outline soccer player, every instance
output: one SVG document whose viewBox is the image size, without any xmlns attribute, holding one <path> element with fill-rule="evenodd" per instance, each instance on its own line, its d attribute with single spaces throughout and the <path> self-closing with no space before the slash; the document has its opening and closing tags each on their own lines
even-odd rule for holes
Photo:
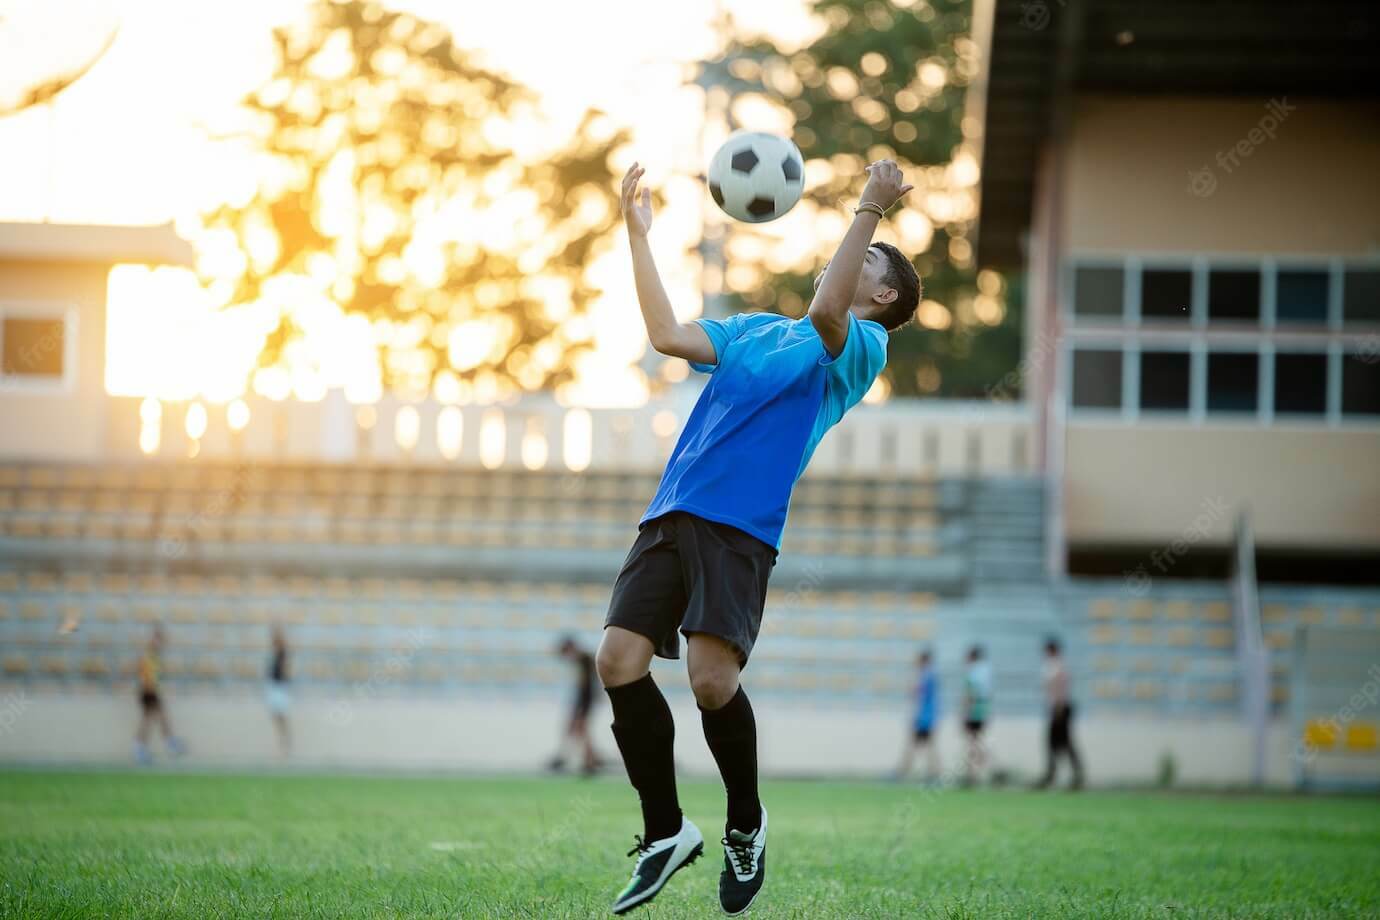
<svg viewBox="0 0 1380 920">
<path fill-rule="evenodd" d="M 938 681 L 932 665 L 932 656 L 930 650 L 923 650 L 918 657 L 919 678 L 916 689 L 917 702 L 912 734 L 903 753 L 902 760 L 896 771 L 896 780 L 903 780 L 909 773 L 916 750 L 921 747 L 926 748 L 927 778 L 928 782 L 936 782 L 939 776 L 937 742 L 932 738 L 938 711 Z"/>
<path fill-rule="evenodd" d="M 562 639 L 557 648 L 557 655 L 573 664 L 576 675 L 572 707 L 565 733 L 561 737 L 557 752 L 548 766 L 552 770 L 558 772 L 565 769 L 565 749 L 567 742 L 573 741 L 579 748 L 582 758 L 582 773 L 589 777 L 597 772 L 602 763 L 594 749 L 588 726 L 588 716 L 594 704 L 597 679 L 594 655 L 578 645 L 572 637 L 567 636 Z"/>
<path fill-rule="evenodd" d="M 964 680 L 964 726 L 968 739 L 965 782 L 970 786 L 976 783 L 986 762 L 986 751 L 981 737 L 989 715 L 992 691 L 991 670 L 981 646 L 975 645 L 969 649 L 967 667 Z"/>
<path fill-rule="evenodd" d="M 672 874 L 702 854 L 703 834 L 680 812 L 673 761 L 674 726 L 671 711 L 648 670 L 652 657 L 679 658 L 681 633 L 686 637 L 689 682 L 701 714 L 704 736 L 724 781 L 727 800 L 720 906 L 731 915 L 747 909 L 764 883 L 767 815 L 758 798 L 756 728 L 753 710 L 739 680 L 759 630 L 769 576 L 777 555 L 792 488 L 825 432 L 862 398 L 885 365 L 888 334 L 912 320 L 921 288 L 914 267 L 891 245 L 869 243 L 884 213 L 909 190 L 896 163 L 885 159 L 867 166 L 868 180 L 850 227 L 815 284 L 815 295 L 805 318 L 757 313 L 683 323 L 677 320 L 657 272 L 647 237 L 653 218 L 650 190 L 638 190 L 645 171 L 635 163 L 622 180 L 622 211 L 629 235 L 637 294 L 651 345 L 663 355 L 683 358 L 709 379 L 683 429 L 614 587 L 596 665 L 614 711 L 612 728 L 631 783 L 639 794 L 644 827 L 631 854 L 638 854 L 631 879 L 612 905 L 618 915 L 654 898 Z"/>
<path fill-rule="evenodd" d="M 161 653 L 165 643 L 164 632 L 161 625 L 154 625 L 145 652 L 138 663 L 139 698 L 141 709 L 141 716 L 135 738 L 135 759 L 141 764 L 147 765 L 152 762 L 149 741 L 153 725 L 157 723 L 169 752 L 175 756 L 185 752 L 185 745 L 174 735 L 160 694 L 159 683 L 161 668 Z"/>
<path fill-rule="evenodd" d="M 280 625 L 275 625 L 271 632 L 272 651 L 267 672 L 266 702 L 274 725 L 281 757 L 288 757 L 291 751 L 291 735 L 288 715 L 291 705 L 291 696 L 289 690 L 289 650 L 284 630 Z"/>
<path fill-rule="evenodd" d="M 1055 778 L 1058 756 L 1062 753 L 1067 755 L 1073 772 L 1072 787 L 1077 790 L 1083 786 L 1083 772 L 1081 760 L 1073 743 L 1071 733 L 1071 721 L 1073 713 L 1070 691 L 1070 676 L 1061 654 L 1061 646 L 1056 638 L 1050 637 L 1045 644 L 1045 659 L 1043 681 L 1049 713 L 1049 720 L 1047 740 L 1047 768 L 1045 774 L 1037 786 L 1043 788 L 1050 786 Z"/>
</svg>

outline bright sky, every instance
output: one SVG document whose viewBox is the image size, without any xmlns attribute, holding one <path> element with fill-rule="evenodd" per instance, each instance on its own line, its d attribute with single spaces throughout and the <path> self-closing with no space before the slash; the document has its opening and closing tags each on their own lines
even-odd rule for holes
<svg viewBox="0 0 1380 920">
<path fill-rule="evenodd" d="M 99 43 L 102 22 L 119 20 L 119 32 L 110 49 L 88 74 L 58 96 L 55 104 L 0 117 L 0 220 L 48 220 L 78 223 L 180 223 L 215 204 L 251 195 L 255 181 L 242 152 L 207 135 L 233 127 L 237 102 L 273 72 L 271 29 L 300 14 L 305 0 L 42 0 L 0 0 L 0 106 L 20 73 L 50 65 L 61 48 Z M 673 300 L 686 318 L 701 311 L 698 269 L 683 253 L 698 237 L 706 196 L 695 180 L 718 138 L 701 139 L 702 95 L 685 84 L 690 64 L 715 52 L 713 21 L 726 8 L 741 27 L 794 45 L 808 40 L 823 26 L 805 11 L 803 0 L 679 0 L 650 7 L 644 0 L 507 0 L 397 0 L 391 5 L 449 26 L 458 44 L 479 53 L 481 62 L 538 91 L 556 137 L 565 133 L 588 107 L 602 109 L 634 135 L 632 156 L 649 166 L 649 180 L 668 196 L 652 238 Z M 228 401 L 234 397 L 274 317 L 248 310 L 218 313 L 187 276 L 130 267 L 112 273 L 107 387 L 121 394 Z M 645 401 L 647 381 L 633 363 L 647 348 L 623 248 L 589 267 L 591 279 L 607 292 L 593 312 L 597 354 L 579 368 L 579 384 L 564 395 L 569 402 L 600 405 Z M 337 359 L 314 380 L 254 380 L 259 391 L 319 399 L 322 387 L 360 382 L 360 367 L 368 363 L 368 331 L 328 302 L 308 303 L 300 307 L 328 343 L 355 341 L 361 364 Z M 843 233 L 798 210 L 767 229 L 776 242 L 771 261 L 792 265 L 816 245 L 821 231 Z M 45 41 L 13 41 L 13 28 L 32 26 L 40 8 Z M 930 224 L 920 217 L 912 241 L 927 245 Z M 781 130 L 764 111 L 750 127 Z M 378 385 L 365 380 L 360 390 L 368 400 Z M 184 347 L 164 347 L 171 335 Z"/>
</svg>

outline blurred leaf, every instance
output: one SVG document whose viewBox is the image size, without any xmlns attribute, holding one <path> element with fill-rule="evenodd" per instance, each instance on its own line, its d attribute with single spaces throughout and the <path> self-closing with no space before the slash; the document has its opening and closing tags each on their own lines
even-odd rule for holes
<svg viewBox="0 0 1380 920">
<path fill-rule="evenodd" d="M 447 343 L 455 326 L 489 320 L 501 334 L 494 347 L 467 358 L 456 377 L 488 380 L 499 392 L 552 386 L 570 377 L 572 360 L 585 346 L 564 338 L 565 322 L 584 313 L 598 292 L 585 281 L 585 266 L 608 242 L 616 221 L 615 182 L 607 158 L 626 138 L 604 126 L 598 113 L 588 112 L 568 144 L 525 163 L 513 149 L 513 133 L 541 131 L 534 98 L 527 89 L 472 63 L 443 26 L 363 0 L 317 1 L 301 23 L 275 31 L 278 64 L 271 78 L 243 102 L 256 127 L 251 143 L 262 166 L 256 194 L 243 206 L 225 205 L 204 216 L 205 231 L 230 231 L 245 257 L 238 275 L 212 279 L 230 286 L 229 303 L 268 302 L 283 313 L 260 358 L 261 367 L 289 362 L 285 354 L 306 334 L 293 316 L 302 304 L 275 301 L 274 278 L 304 279 L 312 292 L 372 322 L 383 386 L 416 391 L 428 387 L 434 375 L 451 366 Z M 532 293 L 534 279 L 556 279 L 570 302 L 555 307 Z M 271 231 L 277 256 L 267 266 L 253 256 L 265 249 L 264 229 Z M 421 333 L 391 336 L 386 332 L 406 324 Z"/>
<path fill-rule="evenodd" d="M 972 182 L 952 182 L 955 159 L 964 150 L 962 121 L 967 82 L 976 72 L 975 49 L 968 39 L 970 3 L 965 0 L 918 0 L 912 3 L 885 3 L 878 0 L 815 0 L 811 9 L 828 24 L 821 37 L 801 49 L 785 49 L 758 37 L 732 35 L 719 58 L 701 63 L 695 80 L 709 92 L 726 91 L 734 98 L 756 93 L 789 113 L 794 122 L 793 137 L 808 161 L 830 161 L 823 181 L 812 182 L 805 199 L 824 211 L 851 207 L 865 180 L 861 166 L 882 156 L 898 159 L 917 188 L 890 217 L 879 236 L 904 245 L 899 228 L 903 211 L 923 216 L 933 230 L 925 251 L 911 253 L 924 282 L 924 297 L 947 308 L 948 328 L 927 328 L 916 323 L 892 336 L 887 373 L 895 395 L 991 398 L 999 387 L 1004 398 L 1016 398 L 1020 388 L 1004 385 L 1020 358 L 1021 306 L 1000 278 L 989 276 L 984 314 L 972 308 L 980 293 L 967 239 L 973 231 Z M 729 294 L 729 310 L 766 309 L 798 314 L 810 300 L 812 276 L 837 245 L 837 238 L 821 238 L 815 263 L 775 277 L 772 284 Z M 734 223 L 730 233 L 754 233 L 751 228 Z"/>
</svg>

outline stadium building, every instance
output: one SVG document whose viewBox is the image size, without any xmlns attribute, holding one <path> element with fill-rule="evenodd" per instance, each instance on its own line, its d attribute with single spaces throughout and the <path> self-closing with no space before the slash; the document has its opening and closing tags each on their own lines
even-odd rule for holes
<svg viewBox="0 0 1380 920">
<path fill-rule="evenodd" d="M 985 128 L 979 262 L 1027 278 L 1028 341 L 1017 402 L 903 403 L 860 407 L 826 438 L 797 490 L 759 646 L 745 678 L 762 716 L 761 767 L 771 774 L 881 774 L 891 767 L 909 726 L 915 652 L 934 648 L 943 686 L 941 752 L 957 773 L 962 656 L 981 643 L 995 670 L 992 759 L 1006 774 L 1033 778 L 1043 765 L 1040 651 L 1049 634 L 1066 642 L 1080 714 L 1076 729 L 1093 783 L 1153 781 L 1169 768 L 1184 783 L 1347 781 L 1376 777 L 1380 627 L 1380 195 L 1368 169 L 1380 158 L 1372 9 L 1343 2 L 1314 42 L 1253 19 L 1203 21 L 1192 5 L 977 3 L 974 31 L 988 58 L 971 103 Z M 12 225 L 0 228 L 0 632 L 7 719 L 0 756 L 17 761 L 112 762 L 125 758 L 136 713 L 133 669 L 152 623 L 166 624 L 168 701 L 196 763 L 261 763 L 274 740 L 261 698 L 271 624 L 284 624 L 295 650 L 297 758 L 308 764 L 501 770 L 536 768 L 555 743 L 570 677 L 552 650 L 564 633 L 594 647 L 615 573 L 696 391 L 688 383 L 636 410 L 573 409 L 542 396 L 490 407 L 396 400 L 354 406 L 336 391 L 317 403 L 245 397 L 222 405 L 109 396 L 105 390 L 104 281 L 114 264 L 185 264 L 191 256 L 169 230 Z M 697 733 L 682 732 L 678 759 L 708 774 L 715 768 Z M 664 679 L 677 711 L 695 717 L 684 681 Z"/>
</svg>

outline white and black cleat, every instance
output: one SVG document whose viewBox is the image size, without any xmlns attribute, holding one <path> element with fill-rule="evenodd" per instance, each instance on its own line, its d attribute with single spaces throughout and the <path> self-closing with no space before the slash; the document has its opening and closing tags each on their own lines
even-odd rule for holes
<svg viewBox="0 0 1380 920">
<path fill-rule="evenodd" d="M 731 829 L 723 840 L 725 855 L 725 867 L 720 876 L 720 905 L 727 915 L 736 915 L 748 910 L 760 891 L 765 877 L 765 855 L 767 824 L 767 811 L 762 808 L 759 827 L 751 834 Z"/>
<path fill-rule="evenodd" d="M 654 898 L 674 873 L 698 859 L 703 854 L 703 836 L 699 829 L 687 819 L 683 818 L 681 828 L 674 836 L 651 842 L 645 842 L 638 836 L 636 845 L 627 855 L 638 855 L 631 880 L 619 894 L 612 907 L 613 914 L 623 914 Z"/>
</svg>

